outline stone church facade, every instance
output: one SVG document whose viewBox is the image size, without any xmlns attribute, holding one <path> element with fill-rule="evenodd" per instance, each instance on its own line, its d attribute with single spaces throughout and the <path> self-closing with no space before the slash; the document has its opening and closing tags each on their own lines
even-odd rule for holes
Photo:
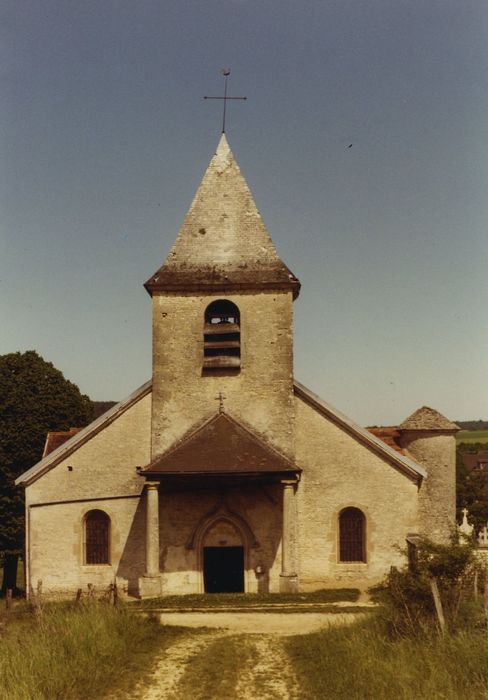
<svg viewBox="0 0 488 700">
<path fill-rule="evenodd" d="M 57 437 L 59 445 L 51 452 L 48 441 L 43 459 L 18 479 L 26 494 L 26 570 L 29 590 L 41 579 L 44 591 L 63 592 L 92 585 L 104 587 L 115 580 L 132 595 L 147 596 L 222 591 L 264 592 L 309 590 L 346 585 L 368 587 L 405 559 L 399 550 L 421 533 L 439 539 L 447 538 L 455 516 L 455 425 L 431 408 L 422 407 L 395 429 L 362 429 L 293 378 L 293 305 L 301 283 L 280 260 L 224 135 L 209 165 L 167 260 L 146 284 L 153 306 L 153 378 L 86 428 Z"/>
</svg>

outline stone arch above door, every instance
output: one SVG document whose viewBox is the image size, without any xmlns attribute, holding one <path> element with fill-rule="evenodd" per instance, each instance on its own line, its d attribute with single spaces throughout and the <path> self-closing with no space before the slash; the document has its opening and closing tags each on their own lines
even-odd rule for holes
<svg viewBox="0 0 488 700">
<path fill-rule="evenodd" d="M 220 503 L 203 516 L 197 524 L 186 543 L 186 548 L 191 550 L 200 548 L 204 542 L 205 538 L 212 528 L 220 523 L 224 524 L 227 523 L 229 527 L 234 529 L 240 536 L 241 540 L 240 544 L 246 548 L 259 548 L 260 545 L 247 521 L 237 513 L 233 511 L 225 504 Z"/>
<path fill-rule="evenodd" d="M 233 547 L 246 545 L 241 530 L 228 518 L 224 516 L 212 520 L 202 534 L 202 546 L 208 546 L 215 547 L 220 546 Z"/>
</svg>

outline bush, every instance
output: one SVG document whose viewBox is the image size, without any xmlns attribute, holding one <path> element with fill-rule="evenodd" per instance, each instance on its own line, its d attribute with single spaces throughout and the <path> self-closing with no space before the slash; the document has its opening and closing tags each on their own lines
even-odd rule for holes
<svg viewBox="0 0 488 700">
<path fill-rule="evenodd" d="M 437 626 L 443 631 L 452 631 L 467 625 L 476 624 L 479 620 L 479 607 L 473 602 L 473 579 L 479 566 L 474 555 L 474 541 L 459 541 L 456 533 L 449 544 L 440 544 L 425 538 L 419 538 L 416 549 L 416 556 L 411 559 L 409 567 L 402 570 L 393 569 L 388 577 L 381 597 L 385 607 L 386 618 L 397 633 L 402 635 L 418 633 L 420 628 Z M 438 593 L 438 609 L 435 602 L 435 594 Z"/>
</svg>

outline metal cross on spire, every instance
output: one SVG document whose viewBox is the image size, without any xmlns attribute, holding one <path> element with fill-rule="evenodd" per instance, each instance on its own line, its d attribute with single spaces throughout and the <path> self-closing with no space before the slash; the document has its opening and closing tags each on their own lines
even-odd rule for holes
<svg viewBox="0 0 488 700">
<path fill-rule="evenodd" d="M 226 113 L 226 104 L 228 100 L 247 100 L 247 97 L 243 97 L 239 96 L 235 97 L 227 95 L 227 84 L 228 78 L 231 72 L 229 68 L 225 69 L 222 69 L 221 73 L 224 77 L 224 96 L 204 96 L 204 99 L 219 100 L 223 100 L 223 114 L 222 129 L 222 133 L 225 133 Z"/>
</svg>

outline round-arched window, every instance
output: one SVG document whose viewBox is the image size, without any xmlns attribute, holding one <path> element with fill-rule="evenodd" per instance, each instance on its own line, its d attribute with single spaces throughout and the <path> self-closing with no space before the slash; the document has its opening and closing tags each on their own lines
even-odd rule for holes
<svg viewBox="0 0 488 700">
<path fill-rule="evenodd" d="M 110 519 L 108 515 L 101 510 L 90 510 L 85 516 L 84 523 L 84 564 L 110 564 L 110 548 L 109 544 L 110 536 Z"/>
<path fill-rule="evenodd" d="M 366 562 L 366 548 L 365 544 L 366 538 L 366 522 L 364 514 L 360 509 L 353 507 L 349 507 L 342 510 L 339 515 L 339 560 L 342 562 Z"/>
</svg>

